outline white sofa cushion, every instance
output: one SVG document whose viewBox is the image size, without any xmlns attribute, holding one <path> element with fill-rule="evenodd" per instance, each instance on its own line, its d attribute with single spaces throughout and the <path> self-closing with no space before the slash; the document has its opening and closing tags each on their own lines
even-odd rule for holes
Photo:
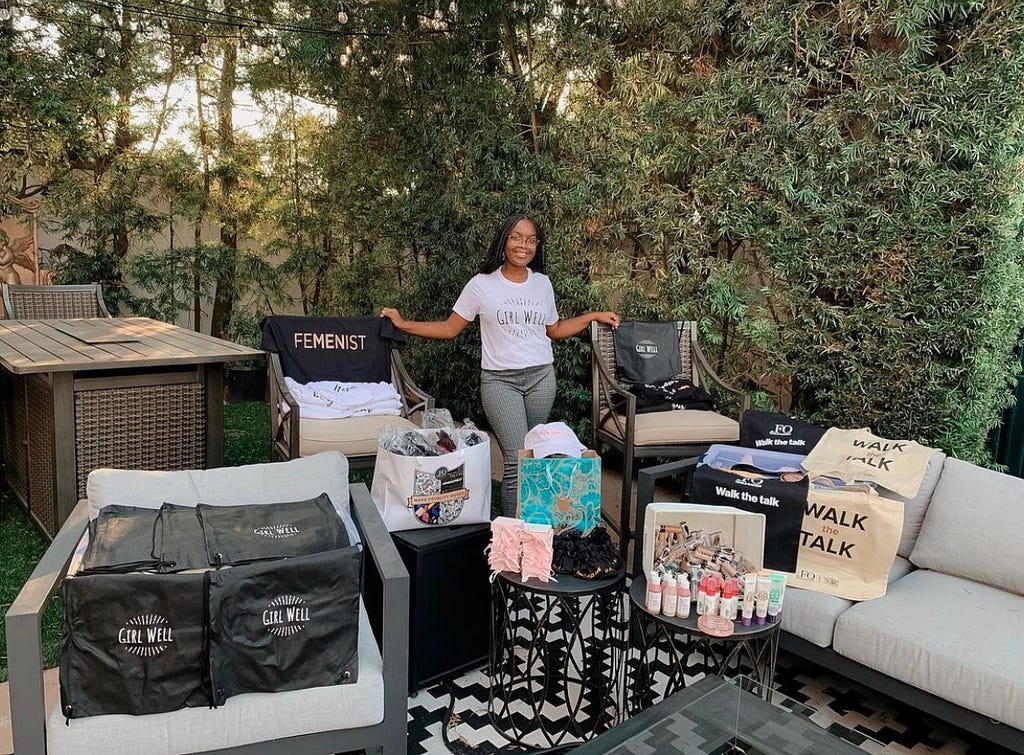
<svg viewBox="0 0 1024 755">
<path fill-rule="evenodd" d="M 955 459 L 947 459 L 910 558 L 917 567 L 934 570 L 1001 588 L 1024 596 L 1024 562 L 1020 557 L 1021 545 L 1024 541 L 1024 480 L 983 468 Z"/>
<path fill-rule="evenodd" d="M 916 542 L 932 496 L 940 478 L 947 456 L 943 451 L 935 451 L 931 457 L 917 494 L 911 498 L 904 498 L 883 488 L 879 489 L 880 494 L 885 497 L 904 502 L 904 514 L 902 535 L 897 551 L 899 555 L 908 558 Z"/>
<path fill-rule="evenodd" d="M 360 610 L 357 683 L 275 693 L 249 693 L 230 698 L 219 709 L 189 708 L 146 716 L 108 715 L 74 719 L 67 725 L 58 705 L 54 705 L 47 718 L 47 752 L 53 754 L 72 753 L 114 755 L 169 755 L 206 751 L 307 734 L 373 725 L 382 722 L 384 715 L 384 689 L 381 658 L 364 607 L 361 603 Z"/>
<path fill-rule="evenodd" d="M 835 625 L 840 615 L 854 604 L 855 602 L 827 594 L 800 588 L 786 587 L 782 615 L 782 629 L 821 647 L 828 647 L 832 644 Z M 913 569 L 912 564 L 906 559 L 897 555 L 888 575 L 888 585 L 903 577 Z"/>
<path fill-rule="evenodd" d="M 186 471 L 150 471 L 99 469 L 89 473 L 86 487 L 90 518 L 94 518 L 104 505 L 117 504 L 157 509 L 165 502 L 183 505 L 195 505 L 200 502 L 213 505 L 233 505 L 307 500 L 326 492 L 342 518 L 353 544 L 361 542 L 350 512 L 348 480 L 348 460 L 336 451 L 284 462 Z"/>
<path fill-rule="evenodd" d="M 379 437 L 382 430 L 389 426 L 401 429 L 413 429 L 417 426 L 407 419 L 398 416 L 386 415 L 370 415 L 372 416 L 337 419 L 302 419 L 299 425 L 299 452 L 302 457 L 326 451 L 339 451 L 350 457 L 375 455 L 379 444 Z"/>
<path fill-rule="evenodd" d="M 933 571 L 918 570 L 893 583 L 884 597 L 856 604 L 840 616 L 836 624 L 833 649 L 840 654 L 901 681 L 1019 729 L 1024 729 L 1024 676 L 1021 672 L 1021 639 L 1024 635 L 1024 598 L 990 586 Z"/>
</svg>

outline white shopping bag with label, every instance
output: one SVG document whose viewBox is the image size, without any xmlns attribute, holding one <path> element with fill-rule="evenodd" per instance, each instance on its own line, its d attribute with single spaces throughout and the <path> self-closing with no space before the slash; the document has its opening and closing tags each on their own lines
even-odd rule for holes
<svg viewBox="0 0 1024 755">
<path fill-rule="evenodd" d="M 430 527 L 489 522 L 491 505 L 490 444 L 487 434 L 475 431 L 481 442 L 438 456 L 415 456 L 399 454 L 379 446 L 373 476 L 371 495 L 389 531 L 396 531 Z M 432 445 L 436 430 L 409 430 L 422 436 L 426 445 Z"/>
</svg>

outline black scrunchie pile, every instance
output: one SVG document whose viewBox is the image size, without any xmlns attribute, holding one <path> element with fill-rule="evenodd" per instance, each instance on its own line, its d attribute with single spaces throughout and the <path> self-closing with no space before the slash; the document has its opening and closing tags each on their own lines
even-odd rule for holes
<svg viewBox="0 0 1024 755">
<path fill-rule="evenodd" d="M 555 534 L 553 541 L 553 568 L 556 574 L 568 574 L 587 579 L 599 579 L 612 575 L 622 567 L 622 561 L 617 546 L 612 542 L 606 529 L 599 527 L 584 535 L 574 528 Z"/>
</svg>

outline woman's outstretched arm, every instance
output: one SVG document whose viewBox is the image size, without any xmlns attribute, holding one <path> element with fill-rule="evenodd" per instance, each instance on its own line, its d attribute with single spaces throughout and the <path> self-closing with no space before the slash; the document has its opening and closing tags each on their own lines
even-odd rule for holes
<svg viewBox="0 0 1024 755">
<path fill-rule="evenodd" d="M 397 309 L 391 308 L 383 308 L 380 316 L 389 318 L 399 330 L 410 335 L 434 339 L 449 340 L 454 339 L 468 326 L 469 322 L 454 312 L 447 320 L 427 322 L 423 321 L 410 321 L 403 318 Z"/>
<path fill-rule="evenodd" d="M 593 322 L 601 322 L 614 328 L 618 327 L 620 319 L 616 313 L 611 311 L 593 312 L 566 320 L 562 320 L 547 326 L 546 331 L 549 338 L 556 340 L 568 338 L 581 332 Z"/>
</svg>

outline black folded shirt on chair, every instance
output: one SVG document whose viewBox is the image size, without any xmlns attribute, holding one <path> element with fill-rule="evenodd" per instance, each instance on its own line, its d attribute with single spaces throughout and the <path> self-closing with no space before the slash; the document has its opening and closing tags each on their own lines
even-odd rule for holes
<svg viewBox="0 0 1024 755">
<path fill-rule="evenodd" d="M 684 379 L 673 379 L 654 384 L 638 384 L 629 387 L 629 391 L 637 396 L 636 410 L 637 414 L 686 409 L 693 410 L 713 410 L 716 402 L 703 387 L 693 385 L 691 381 Z M 621 410 L 625 408 L 625 399 L 614 395 L 612 402 L 614 408 Z"/>
</svg>

